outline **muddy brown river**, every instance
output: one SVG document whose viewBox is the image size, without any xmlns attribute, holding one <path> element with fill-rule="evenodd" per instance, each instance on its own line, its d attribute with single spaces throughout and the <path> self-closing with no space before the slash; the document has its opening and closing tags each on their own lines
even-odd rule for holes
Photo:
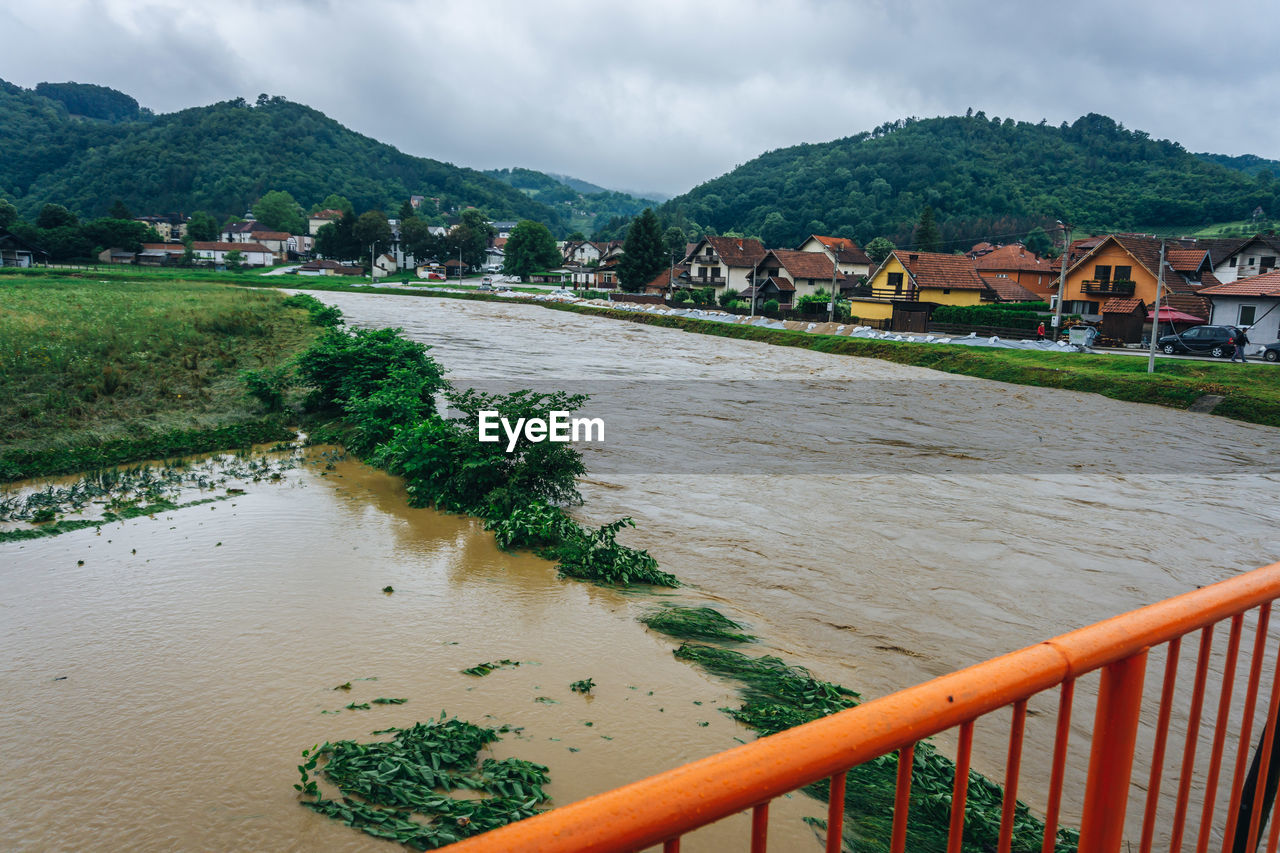
<svg viewBox="0 0 1280 853">
<path fill-rule="evenodd" d="M 1280 558 L 1279 430 L 1080 394 L 975 380 L 882 362 L 734 341 L 526 306 L 366 294 L 320 294 L 362 327 L 398 326 L 430 346 L 456 386 L 562 388 L 594 395 L 585 411 L 606 421 L 606 441 L 582 447 L 588 468 L 578 518 L 598 524 L 629 514 L 638 526 L 624 535 L 688 584 L 673 599 L 716 604 L 765 640 L 765 649 L 873 697 Z M 671 659 L 672 644 L 634 621 L 655 599 L 559 581 L 543 560 L 500 552 L 473 521 L 406 507 L 396 481 L 350 461 L 327 473 L 311 465 L 234 500 L 29 543 L 0 545 L 0 664 L 7 699 L 0 707 L 0 811 L 7 845 L 22 849 L 387 849 L 385 845 L 298 807 L 290 787 L 301 748 L 447 712 L 522 727 L 493 750 L 549 764 L 556 803 L 564 803 L 751 738 L 716 708 L 734 701 L 732 687 Z M 1038 809 L 1053 735 L 1051 699 L 1032 702 L 1021 794 Z M 820 808 L 799 796 L 773 809 L 774 849 L 817 849 L 799 817 Z M 979 725 L 974 768 L 1001 777 L 1007 715 Z M 503 657 L 532 663 L 475 680 L 457 670 Z M 374 696 L 406 696 L 405 706 L 320 714 Z M 739 821 L 689 849 L 722 849 L 743 836 Z M 1093 715 L 1084 689 L 1073 720 L 1082 743 Z M 591 676 L 601 685 L 590 699 L 570 693 L 568 682 Z M 356 678 L 352 695 L 333 693 L 332 686 Z"/>
</svg>

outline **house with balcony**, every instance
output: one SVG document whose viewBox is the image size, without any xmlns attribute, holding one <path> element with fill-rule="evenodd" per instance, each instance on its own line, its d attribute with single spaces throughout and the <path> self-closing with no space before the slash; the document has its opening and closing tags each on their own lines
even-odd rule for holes
<svg viewBox="0 0 1280 853">
<path fill-rule="evenodd" d="M 790 309 L 800 297 L 813 294 L 822 289 L 830 293 L 834 286 L 838 291 L 849 281 L 848 277 L 838 272 L 835 260 L 824 252 L 776 249 L 767 251 L 752 269 L 747 286 L 738 293 L 740 297 L 750 301 L 754 295 L 758 306 L 772 299 L 777 301 L 781 309 Z"/>
<path fill-rule="evenodd" d="M 750 278 L 757 263 L 765 256 L 766 251 L 760 241 L 747 238 L 707 236 L 697 243 L 682 262 L 690 268 L 689 278 L 692 288 L 715 287 L 718 296 L 728 287 L 739 293 L 751 283 Z"/>
<path fill-rule="evenodd" d="M 797 247 L 797 251 L 824 253 L 836 266 L 843 275 L 855 278 L 869 275 L 872 264 L 870 258 L 851 239 L 813 234 Z"/>
<path fill-rule="evenodd" d="M 1179 243 L 1167 240 L 1163 274 L 1160 266 L 1161 240 L 1152 236 L 1124 234 L 1109 234 L 1099 240 L 1070 264 L 1067 272 L 1063 296 L 1063 314 L 1078 314 L 1086 322 L 1101 322 L 1106 314 L 1115 312 L 1107 308 L 1114 299 L 1119 304 L 1138 298 L 1150 313 L 1154 308 L 1158 280 L 1163 280 L 1162 304 L 1205 323 L 1210 316 L 1209 303 L 1198 294 L 1204 274 L 1206 253 L 1181 256 L 1170 252 L 1179 248 Z M 1174 268 L 1175 258 L 1182 270 Z"/>
<path fill-rule="evenodd" d="M 862 285 L 856 285 L 848 291 L 851 315 L 864 320 L 887 321 L 899 314 L 923 314 L 926 319 L 931 310 L 939 305 L 964 306 L 999 301 L 999 296 L 979 274 L 972 259 L 967 256 L 894 250 Z"/>
</svg>

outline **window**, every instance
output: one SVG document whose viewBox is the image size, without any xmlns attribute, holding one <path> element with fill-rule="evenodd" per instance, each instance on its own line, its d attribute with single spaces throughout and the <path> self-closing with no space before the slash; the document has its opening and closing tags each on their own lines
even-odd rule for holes
<svg viewBox="0 0 1280 853">
<path fill-rule="evenodd" d="M 1250 326 L 1255 323 L 1256 309 L 1256 305 L 1239 305 L 1238 325 L 1245 326 Z"/>
<path fill-rule="evenodd" d="M 1095 280 L 1099 282 L 1109 282 L 1111 279 L 1111 269 L 1110 265 L 1097 265 L 1095 268 Z"/>
<path fill-rule="evenodd" d="M 944 288 L 942 291 L 943 294 L 950 294 L 951 290 L 950 288 Z"/>
<path fill-rule="evenodd" d="M 1276 267 L 1276 256 L 1262 256 L 1260 265 L 1261 269 L 1260 272 L 1265 272 Z"/>
<path fill-rule="evenodd" d="M 1116 266 L 1114 270 L 1114 281 L 1131 281 L 1131 266 Z"/>
<path fill-rule="evenodd" d="M 1234 269 L 1237 265 L 1237 258 L 1233 257 L 1229 261 L 1229 267 Z"/>
<path fill-rule="evenodd" d="M 902 292 L 903 282 L 903 273 L 898 272 L 888 273 L 888 282 L 889 286 L 893 287 L 895 294 L 899 294 Z"/>
<path fill-rule="evenodd" d="M 1257 258 L 1253 256 L 1248 258 L 1248 266 L 1252 266 L 1256 265 Z"/>
</svg>

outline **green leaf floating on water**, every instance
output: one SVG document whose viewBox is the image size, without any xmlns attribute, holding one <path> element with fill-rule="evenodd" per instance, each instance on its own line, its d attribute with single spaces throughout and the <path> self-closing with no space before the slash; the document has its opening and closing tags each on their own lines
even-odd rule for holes
<svg viewBox="0 0 1280 853">
<path fill-rule="evenodd" d="M 380 697 L 372 700 L 372 704 L 383 705 L 398 705 L 405 704 L 408 700 L 405 698 L 392 698 Z"/>
<path fill-rule="evenodd" d="M 300 766 L 301 784 L 295 786 L 306 799 L 302 805 L 376 837 L 389 839 L 417 850 L 434 849 L 538 813 L 548 798 L 542 787 L 550 781 L 545 766 L 515 758 L 478 760 L 479 750 L 500 738 L 496 730 L 442 715 L 439 719 L 385 732 L 395 734 L 391 741 L 364 743 L 342 741 L 306 751 Z M 342 796 L 329 799 L 316 783 L 316 777 L 336 787 Z M 459 798 L 449 795 L 454 790 L 473 791 L 483 796 Z M 325 760 L 316 770 L 317 759 Z"/>
<path fill-rule="evenodd" d="M 519 667 L 522 662 L 508 659 L 504 659 L 496 662 L 484 662 L 468 668 L 461 670 L 461 673 L 478 677 L 483 677 L 498 669 Z"/>
</svg>

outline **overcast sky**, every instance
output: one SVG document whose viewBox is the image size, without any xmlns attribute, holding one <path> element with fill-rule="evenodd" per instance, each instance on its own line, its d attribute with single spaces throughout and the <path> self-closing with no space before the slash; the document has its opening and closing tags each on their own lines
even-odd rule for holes
<svg viewBox="0 0 1280 853">
<path fill-rule="evenodd" d="M 413 153 L 477 168 L 522 166 L 579 177 L 612 188 L 680 193 L 772 148 L 844 137 L 901 117 L 958 114 L 971 107 L 992 116 L 1057 123 L 1094 111 L 1198 151 L 1280 158 L 1280 64 L 1274 56 L 1276 0 L 1224 0 L 1211 4 L 1164 0 L 1055 3 L 947 0 L 773 0 L 594 2 L 426 2 L 422 0 L 64 0 L 0 0 L 0 77 L 28 88 L 41 81 L 93 82 L 124 90 L 158 113 L 266 92 L 313 106 L 353 129 Z"/>
</svg>

